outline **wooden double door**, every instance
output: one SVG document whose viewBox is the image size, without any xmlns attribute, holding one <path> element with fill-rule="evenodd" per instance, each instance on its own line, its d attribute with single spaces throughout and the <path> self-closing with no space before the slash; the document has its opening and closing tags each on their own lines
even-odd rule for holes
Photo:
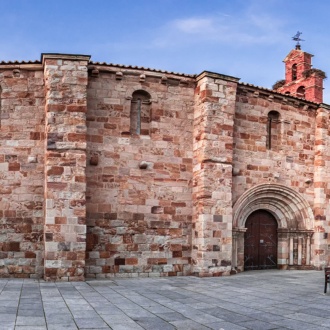
<svg viewBox="0 0 330 330">
<path fill-rule="evenodd" d="M 245 225 L 247 229 L 244 238 L 244 270 L 270 269 L 277 268 L 277 221 L 270 213 L 264 210 L 259 210 L 252 213 L 248 218 Z"/>
</svg>

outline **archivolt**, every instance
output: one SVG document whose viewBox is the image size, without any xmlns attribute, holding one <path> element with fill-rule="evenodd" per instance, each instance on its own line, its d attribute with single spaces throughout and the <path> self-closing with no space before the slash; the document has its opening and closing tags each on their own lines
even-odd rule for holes
<svg viewBox="0 0 330 330">
<path fill-rule="evenodd" d="M 313 229 L 313 222 L 314 216 L 311 208 L 305 199 L 297 192 L 285 186 L 277 184 L 262 184 L 254 187 L 245 192 L 236 202 L 233 209 L 233 223 L 234 227 L 241 228 L 245 226 L 245 222 L 247 218 L 253 211 L 263 209 L 272 213 L 278 222 L 279 228 L 307 230 Z"/>
<path fill-rule="evenodd" d="M 125 99 L 132 99 L 132 94 L 136 91 L 142 91 L 146 92 L 151 95 L 151 97 L 150 101 L 153 103 L 157 103 L 158 101 L 157 94 L 152 91 L 148 90 L 140 85 L 138 85 L 131 87 L 127 88 L 125 97 L 127 98 Z"/>
</svg>

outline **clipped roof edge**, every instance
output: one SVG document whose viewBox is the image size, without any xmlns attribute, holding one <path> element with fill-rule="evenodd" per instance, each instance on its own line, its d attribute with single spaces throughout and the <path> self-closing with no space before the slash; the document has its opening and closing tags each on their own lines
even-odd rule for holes
<svg viewBox="0 0 330 330">
<path fill-rule="evenodd" d="M 127 65 L 110 63 L 102 62 L 96 62 L 90 61 L 89 64 L 92 65 L 107 66 L 111 66 L 126 69 L 146 70 L 147 71 L 157 72 L 167 74 L 172 74 L 187 77 L 194 78 L 198 75 L 194 74 L 191 74 L 181 73 L 170 71 L 158 69 L 150 68 L 141 66 Z"/>
</svg>

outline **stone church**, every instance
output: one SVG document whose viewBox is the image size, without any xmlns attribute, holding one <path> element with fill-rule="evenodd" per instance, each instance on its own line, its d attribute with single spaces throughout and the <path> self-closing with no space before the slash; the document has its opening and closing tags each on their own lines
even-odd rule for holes
<svg viewBox="0 0 330 330">
<path fill-rule="evenodd" d="M 330 165 L 329 106 L 322 101 L 324 72 L 312 67 L 312 55 L 300 49 L 299 45 L 285 57 L 285 80 L 277 82 L 272 90 L 240 82 L 238 78 L 208 71 L 195 75 L 182 74 L 139 67 L 94 62 L 86 55 L 43 53 L 39 62 L 0 62 L 0 277 L 43 278 L 50 280 L 74 281 L 89 278 L 192 275 L 199 276 L 221 276 L 252 269 L 322 269 L 330 260 Z"/>
</svg>

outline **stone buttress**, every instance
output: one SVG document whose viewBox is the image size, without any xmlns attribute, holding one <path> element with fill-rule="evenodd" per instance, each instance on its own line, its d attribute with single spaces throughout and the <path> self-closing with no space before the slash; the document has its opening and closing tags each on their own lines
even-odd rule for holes
<svg viewBox="0 0 330 330">
<path fill-rule="evenodd" d="M 90 57 L 85 55 L 43 54 L 42 59 L 44 67 L 44 75 L 46 92 L 45 109 L 46 113 L 45 180 L 45 201 L 46 199 L 44 233 L 45 245 L 44 276 L 46 280 L 84 280 L 85 255 L 86 247 L 86 200 L 85 196 L 86 186 L 85 174 L 86 164 L 86 125 L 87 95 L 86 88 L 88 79 L 87 72 L 87 65 Z"/>
<path fill-rule="evenodd" d="M 192 273 L 199 276 L 217 276 L 230 273 L 232 266 L 232 174 L 233 148 L 233 132 L 237 79 L 232 77 L 208 72 L 204 72 L 197 77 L 197 86 L 195 96 L 194 137 L 194 164 L 193 175 L 194 179 L 193 196 L 194 207 L 192 245 Z"/>
<path fill-rule="evenodd" d="M 317 109 L 315 128 L 315 144 L 314 148 L 315 152 L 314 169 L 314 214 L 315 218 L 314 223 L 314 231 L 312 243 L 312 256 L 314 267 L 320 269 L 329 264 L 329 254 L 328 252 L 330 244 L 329 239 L 329 232 L 330 228 L 329 224 L 330 208 L 328 203 L 330 190 L 330 150 L 329 146 L 330 142 L 329 135 L 329 105 L 321 104 L 318 110 Z"/>
</svg>

